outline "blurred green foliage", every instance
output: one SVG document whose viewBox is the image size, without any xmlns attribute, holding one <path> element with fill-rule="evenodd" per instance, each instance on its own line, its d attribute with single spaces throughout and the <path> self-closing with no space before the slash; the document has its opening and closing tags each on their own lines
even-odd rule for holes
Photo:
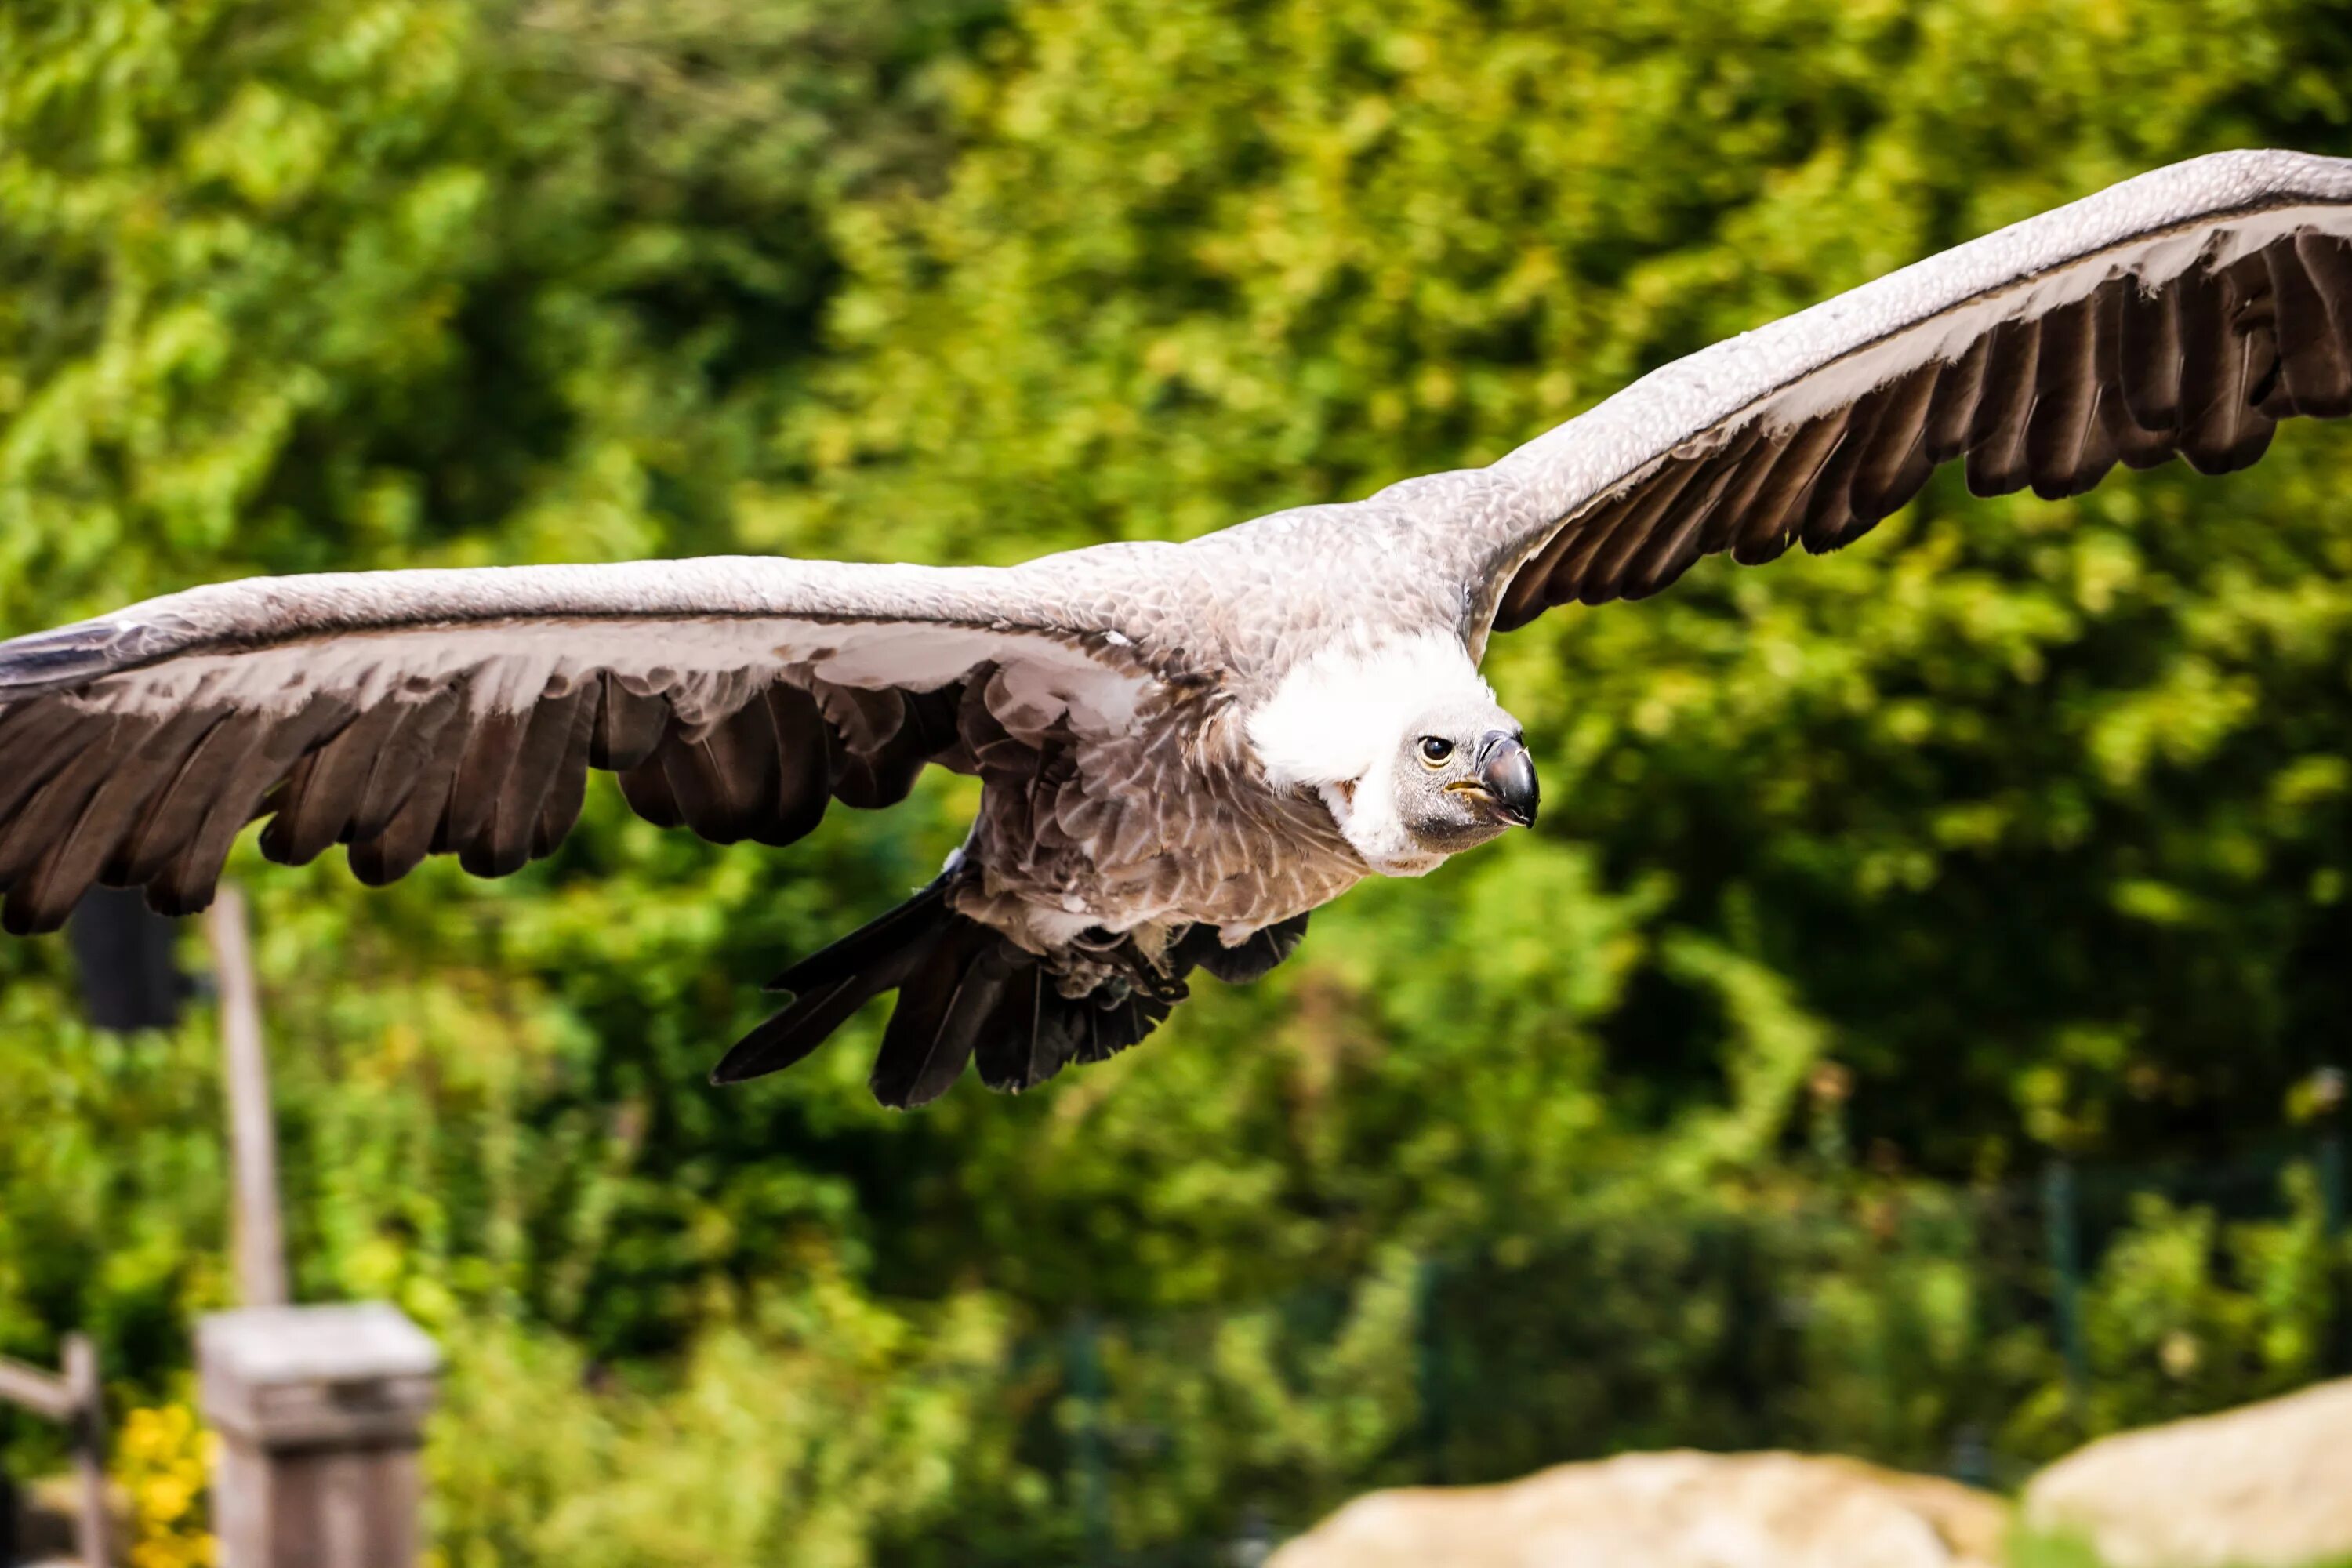
<svg viewBox="0 0 2352 1568">
<path fill-rule="evenodd" d="M 2023 1187 L 2043 1161 L 2218 1160 L 2276 1143 L 2292 1091 L 2352 1033 L 2342 958 L 2352 935 L 2352 431 L 2294 427 L 2248 476 L 2124 475 L 2076 502 L 1969 501 L 1950 475 L 1854 551 L 1750 574 L 1714 562 L 1657 603 L 1555 616 L 1497 645 L 1489 670 L 1541 753 L 1544 829 L 1319 915 L 1301 957 L 1247 992 L 1209 987 L 1149 1047 L 1016 1101 L 963 1088 L 919 1117 L 878 1111 L 862 1088 L 876 1018 L 793 1074 L 721 1096 L 702 1074 L 761 1005 L 753 983 L 917 882 L 959 837 L 970 786 L 939 780 L 887 818 L 844 814 L 790 854 L 703 847 L 631 820 L 607 788 L 555 860 L 488 886 L 441 866 L 364 897 L 340 866 L 243 869 L 257 904 L 300 1290 L 393 1297 L 449 1341 L 457 1364 L 433 1462 L 449 1563 L 979 1563 L 1074 1556 L 1097 1532 L 1135 1552 L 1299 1521 L 1362 1484 L 1426 1474 L 1469 1480 L 1636 1444 L 1807 1444 L 1936 1466 L 1971 1438 L 2022 1463 L 2104 1428 L 2267 1393 L 2325 1365 L 2330 1251 L 2304 1178 L 2266 1219 L 2153 1201 L 2116 1226 L 2087 1295 L 2091 1395 L 2068 1405 Z M 1111 537 L 1174 537 L 1498 454 L 1657 364 L 1930 251 L 2161 162 L 2230 145 L 2352 152 L 2352 7 L 2322 0 L 1765 0 L 1566 8 L 1528 0 L 22 0 L 0 9 L 0 623 L 22 632 L 194 582 L 268 571 L 755 552 L 992 562 Z M 69 1323 L 99 1331 L 128 1389 L 156 1392 L 184 1358 L 187 1315 L 225 1299 L 219 1113 L 207 1020 L 172 1038 L 102 1039 L 77 1025 L 61 942 L 0 949 L 0 1349 L 43 1357 Z M 1107 1394 L 1076 1399 L 1066 1325 L 1080 1320 Z"/>
</svg>

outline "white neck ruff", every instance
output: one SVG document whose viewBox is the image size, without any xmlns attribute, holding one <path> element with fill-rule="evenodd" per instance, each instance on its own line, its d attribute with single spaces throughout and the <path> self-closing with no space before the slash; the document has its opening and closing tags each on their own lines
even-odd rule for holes
<svg viewBox="0 0 2352 1568">
<path fill-rule="evenodd" d="M 1279 788 L 1310 787 L 1318 790 L 1347 840 L 1374 869 L 1391 876 L 1426 874 L 1446 858 L 1416 845 L 1397 811 L 1394 769 L 1413 721 L 1435 707 L 1465 700 L 1491 702 L 1494 696 L 1458 638 L 1443 632 L 1381 636 L 1359 629 L 1322 647 L 1286 674 L 1272 696 L 1248 714 L 1245 731 L 1269 782 Z"/>
</svg>

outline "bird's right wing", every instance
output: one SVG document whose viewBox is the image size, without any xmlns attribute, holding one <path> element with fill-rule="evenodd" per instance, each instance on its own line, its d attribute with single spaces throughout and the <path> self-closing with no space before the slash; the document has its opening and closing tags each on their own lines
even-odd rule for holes
<svg viewBox="0 0 2352 1568">
<path fill-rule="evenodd" d="M 830 799 L 875 807 L 902 799 L 927 762 L 970 768 L 975 701 L 988 738 L 1123 726 L 1156 680 L 1141 647 L 1109 617 L 1117 599 L 1070 593 L 1086 576 L 1065 556 L 1061 570 L 879 566 L 748 558 L 254 579 L 196 589 L 0 646 L 0 918 L 15 933 L 55 928 L 92 882 L 144 887 L 158 910 L 183 914 L 207 904 L 233 837 L 255 816 L 274 813 L 260 845 L 273 858 L 299 864 L 341 841 L 363 881 L 400 878 L 428 853 L 452 852 L 475 874 L 503 875 L 551 850 L 578 816 L 588 768 L 612 769 L 638 815 L 719 841 L 791 842 L 814 827 Z"/>
</svg>

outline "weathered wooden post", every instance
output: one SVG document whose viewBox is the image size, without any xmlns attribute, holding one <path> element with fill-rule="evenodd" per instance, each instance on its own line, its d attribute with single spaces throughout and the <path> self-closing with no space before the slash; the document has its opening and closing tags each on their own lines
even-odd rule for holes
<svg viewBox="0 0 2352 1568">
<path fill-rule="evenodd" d="M 77 1534 L 85 1562 L 94 1568 L 104 1568 L 110 1561 L 105 1445 L 104 1395 L 95 1345 L 86 1333 L 68 1333 L 63 1343 L 64 1384 L 72 1407 L 74 1457 L 78 1498 Z"/>
<path fill-rule="evenodd" d="M 280 1306 L 290 1300 L 278 1187 L 275 1131 L 257 981 L 251 957 L 245 903 L 239 889 L 231 883 L 221 886 L 205 918 L 206 935 L 213 953 L 219 1000 L 225 1088 L 230 1111 L 234 1206 L 232 1237 L 240 1300 L 247 1307 Z"/>
<path fill-rule="evenodd" d="M 203 1415 L 222 1438 L 212 1493 L 221 1568 L 413 1568 L 418 1555 L 422 1485 L 419 1454 L 425 1420 L 436 1400 L 440 1357 L 431 1339 L 388 1303 L 358 1305 L 252 1308 L 209 1316 L 199 1324 L 197 1348 Z"/>
</svg>

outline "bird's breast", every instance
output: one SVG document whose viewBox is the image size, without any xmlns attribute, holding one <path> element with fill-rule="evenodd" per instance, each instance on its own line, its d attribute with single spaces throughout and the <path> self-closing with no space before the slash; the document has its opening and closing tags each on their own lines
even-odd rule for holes
<svg viewBox="0 0 2352 1568">
<path fill-rule="evenodd" d="M 1255 931 L 1322 905 L 1368 873 L 1313 792 L 1274 787 L 1238 744 L 1172 727 L 1084 745 L 1066 770 L 1041 769 L 1034 779 L 988 786 L 968 854 L 982 873 L 967 912 L 1005 931 L 1024 946 L 1039 952 L 1088 925 L 1120 931 L 1175 921 Z"/>
</svg>

